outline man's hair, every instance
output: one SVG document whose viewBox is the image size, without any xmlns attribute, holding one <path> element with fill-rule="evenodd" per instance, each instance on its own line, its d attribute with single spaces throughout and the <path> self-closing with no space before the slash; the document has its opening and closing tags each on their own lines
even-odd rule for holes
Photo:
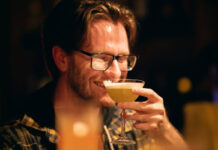
<svg viewBox="0 0 218 150">
<path fill-rule="evenodd" d="M 46 19 L 43 25 L 42 34 L 42 40 L 44 52 L 47 68 L 50 74 L 56 80 L 59 76 L 59 72 L 54 62 L 52 54 L 52 50 L 53 46 L 58 46 L 62 48 L 67 54 L 72 54 L 73 50 L 77 50 L 81 48 L 83 44 L 87 37 L 92 22 L 99 19 L 104 19 L 113 21 L 114 23 L 121 22 L 124 26 L 126 30 L 130 49 L 133 45 L 135 40 L 136 34 L 136 23 L 135 18 L 132 12 L 128 9 L 118 4 L 111 1 L 103 0 L 83 0 L 79 1 L 67 0 L 62 0 L 53 10 L 50 14 Z"/>
</svg>

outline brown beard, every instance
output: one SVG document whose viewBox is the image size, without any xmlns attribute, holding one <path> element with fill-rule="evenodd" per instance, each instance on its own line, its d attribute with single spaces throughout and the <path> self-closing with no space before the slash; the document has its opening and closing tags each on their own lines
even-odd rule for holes
<svg viewBox="0 0 218 150">
<path fill-rule="evenodd" d="M 114 106 L 115 103 L 114 102 L 109 96 L 110 95 L 104 95 L 103 97 L 99 97 L 99 95 L 96 95 L 91 89 L 91 81 L 88 81 L 91 79 L 87 79 L 87 70 L 91 70 L 89 65 L 86 66 L 86 68 L 79 68 L 78 65 L 74 59 L 75 58 L 73 58 L 69 60 L 69 69 L 67 73 L 67 81 L 70 88 L 82 99 L 86 101 L 94 101 L 103 106 L 108 107 Z M 121 78 L 126 78 L 127 75 L 127 71 L 126 73 L 122 73 Z M 97 76 L 95 80 L 99 80 Z M 100 78 L 99 79 L 100 81 Z"/>
<path fill-rule="evenodd" d="M 78 94 L 78 96 L 85 100 L 89 100 L 93 98 L 91 91 L 88 89 L 90 89 L 90 85 L 89 82 L 85 84 L 82 83 L 86 81 L 86 79 L 84 75 L 86 75 L 87 74 L 81 72 L 87 68 L 84 68 L 83 70 L 77 67 L 76 66 L 75 62 L 72 60 L 71 59 L 69 64 L 70 64 L 67 76 L 68 83 L 70 88 L 74 91 L 75 91 L 76 94 Z"/>
</svg>

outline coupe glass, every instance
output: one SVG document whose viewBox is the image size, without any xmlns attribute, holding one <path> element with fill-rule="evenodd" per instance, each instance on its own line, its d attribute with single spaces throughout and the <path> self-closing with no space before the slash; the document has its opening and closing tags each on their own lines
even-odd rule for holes
<svg viewBox="0 0 218 150">
<path fill-rule="evenodd" d="M 141 80 L 135 79 L 115 79 L 111 80 L 107 80 L 103 81 L 105 87 L 109 95 L 114 101 L 118 103 L 123 102 L 130 102 L 135 101 L 138 97 L 138 95 L 133 94 L 132 91 L 133 88 L 141 88 L 144 86 L 145 82 Z M 122 109 L 122 113 L 121 118 L 122 118 L 121 125 L 121 134 L 118 138 L 118 139 L 112 141 L 113 144 L 117 144 L 128 145 L 135 144 L 137 143 L 133 140 L 129 139 L 128 138 L 125 133 L 125 120 L 123 117 L 123 116 L 125 113 L 125 109 Z"/>
</svg>

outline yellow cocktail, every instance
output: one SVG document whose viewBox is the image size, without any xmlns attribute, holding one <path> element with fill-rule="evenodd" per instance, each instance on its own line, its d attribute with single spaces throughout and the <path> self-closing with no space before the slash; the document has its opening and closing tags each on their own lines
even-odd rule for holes
<svg viewBox="0 0 218 150">
<path fill-rule="evenodd" d="M 106 88 L 109 95 L 114 101 L 119 102 L 128 102 L 135 101 L 138 97 L 139 96 L 132 93 L 132 88 L 139 88 L 143 87 L 144 83 L 145 82 L 140 83 L 128 82 L 119 82 L 117 83 L 113 83 L 106 85 Z"/>
<path fill-rule="evenodd" d="M 133 94 L 132 91 L 133 88 L 141 88 L 144 86 L 145 82 L 141 80 L 133 79 L 114 79 L 112 80 L 106 80 L 103 82 L 109 95 L 114 101 L 119 102 L 131 102 L 137 99 L 138 95 Z M 133 140 L 129 139 L 128 138 L 125 134 L 125 120 L 122 116 L 121 127 L 121 137 L 120 135 L 118 139 L 112 141 L 113 144 L 119 144 L 126 145 L 135 144 L 137 143 Z M 124 110 L 123 108 L 122 113 L 125 114 L 125 109 Z"/>
</svg>

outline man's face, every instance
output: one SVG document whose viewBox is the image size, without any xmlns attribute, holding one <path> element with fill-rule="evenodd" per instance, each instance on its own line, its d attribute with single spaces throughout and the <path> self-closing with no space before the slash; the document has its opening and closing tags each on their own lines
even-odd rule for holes
<svg viewBox="0 0 218 150">
<path fill-rule="evenodd" d="M 116 78 L 126 78 L 128 72 L 121 72 L 120 68 L 119 68 L 117 60 L 114 60 L 111 66 L 105 71 L 98 71 L 92 70 L 90 66 L 91 62 L 91 57 L 78 52 L 76 50 L 69 60 L 70 66 L 68 72 L 68 82 L 71 86 L 72 90 L 85 100 L 94 100 L 98 102 L 104 106 L 113 106 L 114 102 L 109 96 L 106 91 L 102 83 L 103 80 L 108 80 Z M 122 24 L 120 23 L 115 24 L 110 21 L 103 20 L 99 20 L 92 23 L 90 31 L 87 40 L 83 45 L 82 50 L 91 53 L 100 53 L 98 52 L 105 53 L 115 55 L 115 56 L 125 54 L 129 54 L 129 49 L 127 35 L 125 30 Z"/>
</svg>

